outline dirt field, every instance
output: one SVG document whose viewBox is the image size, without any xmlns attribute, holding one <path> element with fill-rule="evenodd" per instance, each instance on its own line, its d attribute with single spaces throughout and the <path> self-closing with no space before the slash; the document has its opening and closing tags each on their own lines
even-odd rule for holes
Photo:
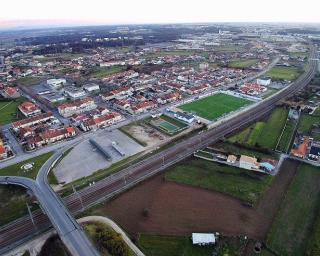
<svg viewBox="0 0 320 256">
<path fill-rule="evenodd" d="M 143 126 L 137 125 L 132 125 L 128 130 L 129 133 L 135 138 L 139 141 L 141 141 L 147 144 L 147 146 L 153 146 L 158 144 L 164 141 L 167 137 L 154 129 L 155 128 L 148 127 L 148 128 Z"/>
<path fill-rule="evenodd" d="M 264 240 L 274 217 L 283 198 L 283 194 L 292 180 L 296 170 L 290 166 L 290 162 L 285 162 L 284 167 L 280 173 L 276 178 L 272 186 L 258 204 L 256 209 L 250 208 L 242 205 L 240 201 L 229 196 L 223 194 L 189 186 L 178 184 L 171 182 L 165 182 L 162 175 L 153 178 L 134 188 L 128 192 L 94 210 L 92 214 L 102 215 L 106 215 L 110 217 L 123 227 L 126 231 L 135 236 L 139 233 L 150 233 L 168 235 L 190 235 L 191 232 L 201 232 L 218 231 L 229 235 L 244 234 L 256 239 Z"/>
</svg>

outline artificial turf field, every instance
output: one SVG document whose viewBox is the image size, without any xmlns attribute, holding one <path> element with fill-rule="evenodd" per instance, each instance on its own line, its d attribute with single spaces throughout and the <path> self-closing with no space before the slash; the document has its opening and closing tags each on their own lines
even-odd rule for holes
<svg viewBox="0 0 320 256">
<path fill-rule="evenodd" d="M 228 95 L 222 93 L 218 93 L 211 96 L 189 103 L 183 105 L 178 108 L 183 110 L 197 115 L 201 117 L 211 121 L 225 114 L 229 113 L 238 109 L 241 107 L 248 105 L 253 102 L 248 100 Z"/>
</svg>

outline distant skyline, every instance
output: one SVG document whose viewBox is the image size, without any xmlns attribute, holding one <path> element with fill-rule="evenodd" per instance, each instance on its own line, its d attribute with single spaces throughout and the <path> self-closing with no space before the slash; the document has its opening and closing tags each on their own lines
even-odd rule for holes
<svg viewBox="0 0 320 256">
<path fill-rule="evenodd" d="M 320 22 L 320 17 L 319 10 L 320 4 L 319 0 L 292 1 L 288 0 L 270 0 L 266 1 L 252 0 L 225 0 L 221 1 L 209 0 L 188 1 L 184 0 L 163 0 L 159 1 L 145 0 L 138 0 L 134 1 L 130 0 L 114 1 L 92 0 L 88 1 L 80 0 L 57 0 L 53 1 L 43 0 L 2 0 L 1 4 L 0 23 L 0 28 L 28 27 L 41 26 L 95 25 L 130 24 L 163 23 L 182 23 L 205 22 L 293 22 L 316 23 Z"/>
</svg>

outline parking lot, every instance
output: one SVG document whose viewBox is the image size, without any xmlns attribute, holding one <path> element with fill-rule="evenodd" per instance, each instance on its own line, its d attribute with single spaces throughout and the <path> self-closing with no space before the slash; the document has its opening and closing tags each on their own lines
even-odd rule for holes
<svg viewBox="0 0 320 256">
<path fill-rule="evenodd" d="M 111 160 L 109 161 L 104 157 L 102 153 L 89 142 L 89 140 L 85 140 L 75 147 L 59 164 L 54 170 L 54 173 L 57 178 L 59 183 L 68 183 L 89 175 L 93 174 L 95 171 L 109 167 L 114 163 L 124 158 L 135 154 L 141 152 L 144 148 L 133 140 L 118 130 L 117 129 L 110 131 L 104 131 L 91 137 L 102 146 L 111 156 Z M 126 154 L 123 158 L 112 146 L 112 141 L 116 142 L 121 149 Z"/>
</svg>

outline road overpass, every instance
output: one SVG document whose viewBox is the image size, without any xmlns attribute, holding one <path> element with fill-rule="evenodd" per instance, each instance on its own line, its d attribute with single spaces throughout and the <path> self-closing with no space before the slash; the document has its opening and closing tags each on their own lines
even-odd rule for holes
<svg viewBox="0 0 320 256">
<path fill-rule="evenodd" d="M 315 48 L 312 48 L 309 61 L 309 67 L 306 73 L 299 78 L 292 84 L 278 93 L 263 101 L 254 108 L 251 108 L 226 122 L 221 123 L 212 129 L 182 141 L 169 148 L 164 150 L 137 163 L 96 183 L 92 186 L 85 188 L 63 199 L 72 214 L 76 214 L 97 203 L 110 198 L 119 193 L 160 172 L 170 166 L 191 155 L 194 151 L 207 146 L 215 142 L 221 138 L 240 128 L 245 126 L 270 112 L 274 107 L 278 101 L 291 95 L 302 89 L 310 82 L 316 71 L 317 65 Z M 15 242 L 23 241 L 24 238 L 33 236 L 34 230 L 31 221 L 27 218 L 22 218 L 4 227 L 0 231 L 0 253 L 9 250 Z M 46 217 L 39 211 L 34 214 L 34 219 L 39 230 L 44 230 L 50 227 L 50 223 Z"/>
<path fill-rule="evenodd" d="M 47 176 L 51 168 L 67 149 L 60 149 L 51 156 L 40 169 L 35 182 L 31 179 L 23 177 L 7 176 L 0 176 L 0 184 L 13 184 L 22 186 L 32 191 L 32 192 L 39 202 L 41 208 L 48 217 L 63 242 L 71 254 L 75 256 L 95 256 L 99 254 L 84 232 L 81 227 L 73 217 L 60 198 L 53 190 L 48 183 Z"/>
</svg>

